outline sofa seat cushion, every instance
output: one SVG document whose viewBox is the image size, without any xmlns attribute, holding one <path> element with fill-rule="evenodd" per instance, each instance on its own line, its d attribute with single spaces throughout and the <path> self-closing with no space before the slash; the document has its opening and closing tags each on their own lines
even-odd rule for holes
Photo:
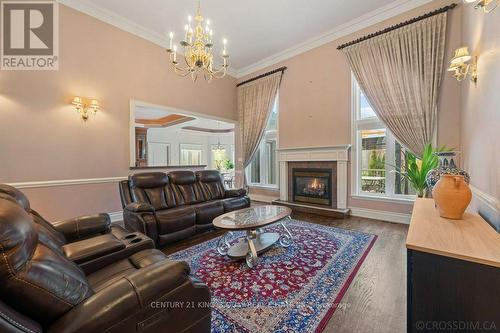
<svg viewBox="0 0 500 333">
<path fill-rule="evenodd" d="M 214 218 L 224 213 L 224 207 L 221 200 L 217 200 L 215 201 L 210 201 L 194 205 L 193 206 L 196 212 L 196 224 L 203 225 L 207 224 L 211 224 Z"/>
<path fill-rule="evenodd" d="M 175 232 L 183 230 L 192 227 L 194 227 L 196 219 L 196 213 L 194 208 L 190 206 L 181 207 L 163 210 L 157 210 L 155 214 L 158 226 L 158 234 L 166 234 Z"/>
<path fill-rule="evenodd" d="M 159 250 L 153 249 L 144 250 L 133 255 L 126 259 L 118 261 L 111 265 L 109 265 L 98 271 L 87 276 L 87 278 L 94 291 L 97 292 L 116 282 L 118 280 L 140 269 L 148 266 L 160 261 L 167 260 L 167 256 Z"/>
<path fill-rule="evenodd" d="M 222 200 L 222 203 L 224 207 L 224 212 L 229 212 L 245 208 L 250 207 L 250 200 L 248 196 L 242 196 L 244 197 L 229 198 Z"/>
</svg>

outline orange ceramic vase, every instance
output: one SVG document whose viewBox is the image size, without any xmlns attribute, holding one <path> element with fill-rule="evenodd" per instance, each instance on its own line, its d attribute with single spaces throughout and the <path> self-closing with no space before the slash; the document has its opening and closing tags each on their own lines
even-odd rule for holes
<svg viewBox="0 0 500 333">
<path fill-rule="evenodd" d="M 463 176 L 455 175 L 449 175 L 443 174 L 433 189 L 433 196 L 441 217 L 452 219 L 461 219 L 472 198 L 472 193 Z"/>
</svg>

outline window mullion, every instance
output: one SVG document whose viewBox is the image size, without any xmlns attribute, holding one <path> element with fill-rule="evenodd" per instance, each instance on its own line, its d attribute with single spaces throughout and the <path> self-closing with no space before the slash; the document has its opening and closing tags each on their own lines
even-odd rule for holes
<svg viewBox="0 0 500 333">
<path fill-rule="evenodd" d="M 386 174 L 386 194 L 392 197 L 395 193 L 395 187 L 393 173 L 392 171 L 394 170 L 393 165 L 395 165 L 395 137 L 390 131 L 386 130 L 386 162 L 385 166 Z"/>
<path fill-rule="evenodd" d="M 260 147 L 260 184 L 266 184 L 267 174 L 266 161 L 266 157 L 265 146 L 266 138 L 264 137 L 261 142 Z"/>
</svg>

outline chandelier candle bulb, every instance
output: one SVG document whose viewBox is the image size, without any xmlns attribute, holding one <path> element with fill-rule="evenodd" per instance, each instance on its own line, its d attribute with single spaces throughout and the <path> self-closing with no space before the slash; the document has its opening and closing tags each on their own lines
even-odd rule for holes
<svg viewBox="0 0 500 333">
<path fill-rule="evenodd" d="M 172 50 L 173 46 L 173 32 L 170 32 L 169 35 L 170 40 L 169 43 L 169 49 Z"/>
</svg>

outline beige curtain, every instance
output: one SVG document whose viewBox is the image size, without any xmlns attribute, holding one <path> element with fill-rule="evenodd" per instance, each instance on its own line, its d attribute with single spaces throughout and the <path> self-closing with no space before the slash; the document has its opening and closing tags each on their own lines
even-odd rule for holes
<svg viewBox="0 0 500 333">
<path fill-rule="evenodd" d="M 445 12 L 350 46 L 343 49 L 349 61 L 357 81 L 367 97 L 372 107 L 380 119 L 402 144 L 415 154 L 420 157 L 426 144 L 432 143 L 437 125 L 437 107 L 440 87 L 442 79 L 447 19 L 447 13 Z"/>
<path fill-rule="evenodd" d="M 246 178 L 244 170 L 250 163 L 254 155 L 258 148 L 266 127 L 270 112 L 278 90 L 283 72 L 278 72 L 238 87 L 238 104 L 239 120 L 240 140 L 243 164 L 243 172 L 242 176 L 238 177 L 238 185 L 242 187 L 246 186 Z"/>
</svg>

